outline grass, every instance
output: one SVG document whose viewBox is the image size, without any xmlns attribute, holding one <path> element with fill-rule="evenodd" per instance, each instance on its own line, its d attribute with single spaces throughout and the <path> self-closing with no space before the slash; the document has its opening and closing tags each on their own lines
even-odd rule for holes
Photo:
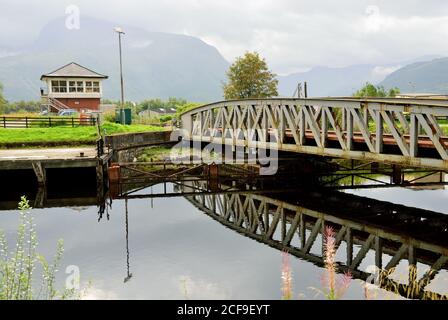
<svg viewBox="0 0 448 320">
<path fill-rule="evenodd" d="M 23 129 L 4 129 L 0 128 L 0 147 L 25 147 L 48 146 L 60 146 L 89 145 L 94 144 L 98 136 L 97 127 L 93 126 L 82 126 L 73 128 L 71 127 L 33 128 Z M 124 125 L 105 122 L 101 127 L 102 133 L 107 135 L 121 133 L 160 131 L 165 129 L 161 127 L 142 125 Z"/>
<path fill-rule="evenodd" d="M 171 146 L 153 146 L 155 147 L 146 148 L 138 157 L 138 161 L 140 162 L 144 162 L 159 161 L 163 160 L 167 157 L 169 157 L 171 152 L 172 148 Z"/>
<path fill-rule="evenodd" d="M 446 120 L 438 120 L 437 122 L 444 135 L 448 135 L 448 121 Z M 374 121 L 369 121 L 369 130 L 372 134 L 376 132 L 376 126 Z M 386 133 L 390 133 L 390 130 L 388 126 L 384 124 L 383 127 L 383 131 Z M 399 124 L 399 121 L 394 122 L 396 123 L 397 128 L 402 129 L 402 126 L 400 122 Z M 422 128 L 420 134 L 426 135 L 427 134 Z M 355 127 L 355 131 L 360 131 L 360 130 Z"/>
</svg>

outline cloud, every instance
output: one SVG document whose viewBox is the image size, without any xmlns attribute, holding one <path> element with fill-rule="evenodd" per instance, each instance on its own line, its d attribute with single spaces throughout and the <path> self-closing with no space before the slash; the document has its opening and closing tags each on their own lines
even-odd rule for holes
<svg viewBox="0 0 448 320">
<path fill-rule="evenodd" d="M 207 299 L 220 300 L 229 299 L 231 296 L 229 292 L 223 288 L 221 288 L 216 284 L 205 281 L 201 279 L 193 279 L 189 276 L 182 276 L 177 279 L 179 286 L 179 291 L 183 298 L 188 299 Z"/>
<path fill-rule="evenodd" d="M 319 65 L 325 65 L 333 67 L 366 63 L 378 65 L 397 63 L 423 55 L 432 54 L 448 55 L 448 4 L 442 0 L 419 1 L 415 0 L 377 1 L 353 0 L 338 1 L 322 0 L 309 1 L 299 0 L 261 0 L 255 1 L 227 0 L 172 0 L 158 1 L 78 0 L 75 4 L 79 6 L 82 15 L 86 15 L 135 26 L 148 30 L 192 35 L 198 37 L 217 48 L 229 61 L 249 50 L 259 51 L 278 74 Z M 75 2 L 71 0 L 51 1 L 0 0 L 3 4 L 0 13 L 0 46 L 23 44 L 35 38 L 42 26 L 50 20 L 65 14 L 65 8 Z"/>
<path fill-rule="evenodd" d="M 117 294 L 111 291 L 93 287 L 89 287 L 88 289 L 87 287 L 85 294 L 82 295 L 82 300 L 114 300 L 118 299 L 118 298 Z"/>
<path fill-rule="evenodd" d="M 385 79 L 388 75 L 394 72 L 402 67 L 401 65 L 396 65 L 398 66 L 377 66 L 373 68 L 372 73 L 372 82 L 376 83 L 381 81 Z"/>
</svg>

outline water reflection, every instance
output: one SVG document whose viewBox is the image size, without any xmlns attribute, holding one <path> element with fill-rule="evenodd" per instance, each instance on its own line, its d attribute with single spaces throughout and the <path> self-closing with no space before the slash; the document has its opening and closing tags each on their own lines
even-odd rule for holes
<svg viewBox="0 0 448 320">
<path fill-rule="evenodd" d="M 128 201 L 129 200 L 125 199 L 125 222 L 126 230 L 125 228 L 126 238 L 126 256 L 127 274 L 125 278 L 124 279 L 125 284 L 127 282 L 131 279 L 132 275 L 132 273 L 130 273 L 130 260 L 129 241 L 129 228 L 128 205 Z"/>
<path fill-rule="evenodd" d="M 387 290 L 391 290 L 407 298 L 418 299 L 436 298 L 441 299 L 447 297 L 424 289 L 447 263 L 448 258 L 445 254 L 448 243 L 447 233 L 448 223 L 448 216 L 438 213 L 365 198 L 347 194 L 314 191 L 294 194 L 293 200 L 289 200 L 287 193 L 273 196 L 247 193 L 216 195 L 209 195 L 205 192 L 186 197 L 193 205 L 223 225 L 245 236 L 279 250 L 287 249 L 290 254 L 321 267 L 325 265 L 323 239 L 325 227 L 332 226 L 337 232 L 335 236 L 335 251 L 342 253 L 336 267 L 341 272 L 350 272 L 355 278 L 367 281 L 378 276 L 361 267 L 363 262 L 370 260 L 369 254 L 374 254 L 374 263 L 365 262 L 381 271 L 377 285 Z M 405 284 L 398 283 L 388 277 L 402 260 L 407 260 L 409 267 L 409 283 Z M 419 280 L 411 275 L 419 262 L 431 268 Z M 207 190 L 207 186 L 202 182 L 190 182 L 191 187 L 184 187 L 180 190 L 189 194 L 194 190 Z M 338 249 L 344 241 L 345 253 Z"/>
<path fill-rule="evenodd" d="M 107 298 L 198 299 L 232 298 L 245 299 L 313 298 L 315 294 L 309 288 L 322 288 L 321 278 L 325 271 L 325 248 L 323 240 L 326 226 L 334 229 L 335 259 L 337 273 L 350 272 L 354 279 L 344 297 L 349 299 L 382 298 L 377 292 L 390 292 L 391 296 L 420 299 L 445 299 L 448 286 L 446 279 L 448 239 L 447 234 L 448 220 L 445 214 L 362 197 L 373 190 L 344 191 L 309 188 L 279 188 L 278 183 L 255 182 L 251 185 L 237 182 L 211 187 L 205 180 L 194 180 L 128 189 L 125 196 L 112 200 L 107 196 L 89 195 L 61 198 L 59 208 L 57 199 L 46 196 L 42 205 L 50 208 L 36 209 L 36 221 L 41 239 L 41 250 L 51 252 L 56 239 L 64 238 L 66 244 L 65 265 L 79 265 L 84 280 L 92 279 L 91 297 Z M 0 226 L 8 231 L 14 229 L 14 211 L 5 211 L 0 216 Z M 387 197 L 393 189 L 375 189 L 378 199 Z M 81 216 L 74 208 L 87 208 Z M 0 202 L 0 206 L 6 207 L 11 201 Z M 414 195 L 422 192 L 408 189 Z M 440 189 L 425 192 L 447 192 Z M 443 193 L 439 203 L 447 196 Z"/>
</svg>

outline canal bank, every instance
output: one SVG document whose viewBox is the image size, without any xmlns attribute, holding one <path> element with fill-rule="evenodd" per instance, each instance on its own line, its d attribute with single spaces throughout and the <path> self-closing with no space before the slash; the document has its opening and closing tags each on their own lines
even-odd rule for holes
<svg viewBox="0 0 448 320">
<path fill-rule="evenodd" d="M 118 134 L 107 136 L 102 140 L 98 140 L 96 146 L 61 148 L 15 149 L 0 150 L 0 176 L 3 181 L 8 181 L 9 185 L 16 184 L 22 184 L 34 186 L 45 187 L 53 181 L 57 181 L 61 188 L 69 190 L 73 185 L 90 186 L 93 182 L 99 193 L 103 193 L 103 189 L 108 186 L 108 168 L 111 162 L 115 161 L 132 159 L 139 149 L 153 145 L 157 145 L 169 143 L 171 131 L 164 132 L 150 132 Z"/>
</svg>

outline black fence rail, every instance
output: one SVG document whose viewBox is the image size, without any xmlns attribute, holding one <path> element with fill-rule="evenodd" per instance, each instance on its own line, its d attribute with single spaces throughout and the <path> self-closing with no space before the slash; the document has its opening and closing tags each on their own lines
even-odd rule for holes
<svg viewBox="0 0 448 320">
<path fill-rule="evenodd" d="M 90 126 L 94 126 L 98 123 L 96 118 L 60 117 L 10 117 L 4 116 L 0 118 L 0 128 L 37 128 L 60 127 L 67 127 Z"/>
</svg>

